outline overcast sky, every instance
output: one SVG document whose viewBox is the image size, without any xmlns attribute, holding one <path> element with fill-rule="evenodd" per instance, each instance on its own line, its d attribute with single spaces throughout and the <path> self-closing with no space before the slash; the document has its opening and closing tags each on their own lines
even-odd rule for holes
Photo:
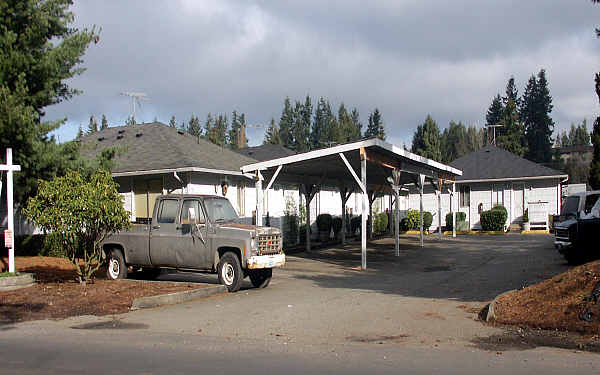
<svg viewBox="0 0 600 375">
<path fill-rule="evenodd" d="M 284 98 L 303 99 L 308 93 L 315 103 L 322 96 L 328 98 L 336 108 L 343 101 L 347 107 L 358 107 L 364 125 L 369 113 L 377 106 L 382 113 L 389 141 L 398 145 L 409 144 L 416 126 L 430 113 L 442 129 L 452 120 L 483 126 L 485 113 L 495 93 L 503 93 L 508 77 L 514 76 L 521 94 L 529 77 L 543 68 L 547 73 L 554 106 L 552 117 L 560 130 L 588 118 L 588 129 L 600 110 L 594 91 L 594 72 L 600 71 L 600 40 L 595 38 L 594 28 L 600 25 L 600 7 L 587 0 L 511 0 L 497 1 L 461 0 L 433 2 L 418 0 L 361 1 L 338 0 L 269 1 L 183 0 L 155 1 L 75 0 L 74 10 L 78 27 L 96 25 L 102 28 L 99 43 L 90 47 L 83 59 L 87 71 L 71 81 L 71 86 L 83 90 L 83 94 L 47 109 L 47 119 L 68 118 L 68 122 L 57 133 L 61 142 L 73 138 L 80 124 L 85 128 L 91 115 L 106 115 L 111 126 L 123 124 L 131 111 L 131 101 L 118 93 L 125 91 L 145 92 L 151 100 L 138 109 L 137 122 L 149 122 L 155 118 L 167 124 L 173 114 L 179 123 L 194 114 L 204 120 L 208 113 L 245 112 L 249 124 L 267 124 L 271 117 L 279 119 Z M 262 144 L 263 129 L 249 129 L 250 145 Z"/>
</svg>

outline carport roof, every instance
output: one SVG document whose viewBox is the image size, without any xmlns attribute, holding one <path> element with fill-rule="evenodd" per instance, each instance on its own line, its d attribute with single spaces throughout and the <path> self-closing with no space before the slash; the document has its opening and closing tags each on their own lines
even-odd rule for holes
<svg viewBox="0 0 600 375">
<path fill-rule="evenodd" d="M 462 171 L 453 167 L 416 155 L 396 146 L 376 138 L 331 147 L 246 165 L 241 167 L 242 173 L 250 173 L 259 171 L 265 178 L 270 179 L 277 171 L 281 167 L 276 179 L 277 183 L 312 183 L 330 187 L 348 186 L 353 185 L 355 181 L 340 154 L 344 156 L 357 175 L 360 175 L 361 151 L 365 154 L 367 161 L 367 181 L 369 186 L 378 185 L 386 189 L 389 185 L 386 179 L 391 175 L 392 168 L 407 173 L 402 173 L 401 184 L 416 182 L 415 175 L 422 174 L 432 180 L 442 179 L 455 181 L 456 176 L 462 175 Z"/>
</svg>

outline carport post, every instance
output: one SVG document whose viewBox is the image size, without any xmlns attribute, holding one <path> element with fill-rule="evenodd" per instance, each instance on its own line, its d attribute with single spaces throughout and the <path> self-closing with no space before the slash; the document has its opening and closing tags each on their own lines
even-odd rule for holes
<svg viewBox="0 0 600 375">
<path fill-rule="evenodd" d="M 454 182 L 452 185 L 451 202 L 450 202 L 452 213 L 453 231 L 452 235 L 454 239 L 456 236 L 456 217 L 455 198 L 455 189 L 456 185 Z"/>
<path fill-rule="evenodd" d="M 420 206 L 420 246 L 424 248 L 423 235 L 423 191 L 424 187 L 425 175 L 421 174 L 419 174 L 419 184 Z"/>
<path fill-rule="evenodd" d="M 257 180 L 255 184 L 256 196 L 256 226 L 262 226 L 263 210 L 263 195 L 262 182 L 263 178 L 260 171 L 256 171 L 257 175 L 256 176 Z"/>
<path fill-rule="evenodd" d="M 442 224 L 441 215 L 441 198 L 443 185 L 443 181 L 442 179 L 438 179 L 438 225 L 439 239 L 442 240 L 442 234 L 443 236 L 441 222 Z"/>
<path fill-rule="evenodd" d="M 341 240 L 343 246 L 345 244 L 346 224 L 346 204 L 351 194 L 350 190 L 347 186 L 343 185 L 340 185 L 339 190 L 341 198 L 342 204 L 342 222 L 343 222 L 341 230 Z"/>
<path fill-rule="evenodd" d="M 360 148 L 361 168 L 361 182 L 364 188 L 362 195 L 362 204 L 361 227 L 361 268 L 365 271 L 367 267 L 366 258 L 367 236 L 367 218 L 368 204 L 367 183 L 367 179 L 366 172 L 367 174 L 366 161 L 367 163 L 366 150 L 362 147 Z"/>
<path fill-rule="evenodd" d="M 400 182 L 401 172 L 396 169 L 392 169 L 392 176 L 387 179 L 390 184 L 395 197 L 394 208 L 394 228 L 395 250 L 395 256 L 399 256 L 399 203 L 400 189 L 401 187 Z"/>
</svg>

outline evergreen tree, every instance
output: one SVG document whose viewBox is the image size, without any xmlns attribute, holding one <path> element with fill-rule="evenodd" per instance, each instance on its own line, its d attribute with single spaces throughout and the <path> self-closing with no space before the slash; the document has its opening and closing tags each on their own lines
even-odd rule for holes
<svg viewBox="0 0 600 375">
<path fill-rule="evenodd" d="M 208 135 L 208 140 L 215 144 L 221 146 L 225 146 L 226 142 L 227 133 L 229 126 L 227 115 L 221 114 L 217 116 L 217 117 L 211 130 L 211 134 Z"/>
<path fill-rule="evenodd" d="M 332 114 L 330 103 L 321 97 L 318 102 L 312 123 L 312 129 L 310 135 L 310 141 L 311 149 L 317 149 L 330 146 L 333 141 Z"/>
<path fill-rule="evenodd" d="M 245 125 L 246 127 L 245 114 L 243 113 L 239 115 L 234 109 L 232 116 L 231 128 L 228 133 L 228 143 L 232 149 L 244 148 L 247 147 L 247 140 L 245 136 Z"/>
<path fill-rule="evenodd" d="M 519 156 L 523 157 L 527 149 L 527 145 L 524 130 L 524 126 L 519 118 L 519 113 L 515 102 L 510 97 L 507 101 L 503 111 L 503 116 L 501 123 L 503 126 L 499 136 L 496 136 L 496 142 L 497 146 L 502 148 Z"/>
<path fill-rule="evenodd" d="M 175 116 L 173 114 L 169 122 L 169 126 L 173 128 L 176 128 L 177 127 L 176 120 Z"/>
<path fill-rule="evenodd" d="M 240 127 L 236 138 L 237 140 L 237 147 L 240 148 L 244 148 L 248 147 L 248 140 L 245 134 L 246 134 L 246 122 L 245 113 L 242 113 L 239 118 L 239 123 Z"/>
<path fill-rule="evenodd" d="M 274 118 L 272 118 L 270 122 L 270 124 L 266 131 L 265 136 L 265 140 L 264 138 L 263 144 L 277 144 L 281 145 L 282 143 L 281 138 L 279 135 L 279 131 L 278 127 L 275 122 Z"/>
<path fill-rule="evenodd" d="M 378 108 L 375 108 L 374 112 L 371 113 L 369 117 L 368 122 L 367 128 L 364 135 L 365 138 L 369 138 L 376 137 L 382 140 L 386 140 L 385 128 Z"/>
<path fill-rule="evenodd" d="M 552 103 L 552 99 L 549 93 L 548 84 L 544 70 L 542 68 L 536 77 L 532 75 L 528 82 L 521 102 L 520 117 L 524 125 L 527 142 L 527 151 L 525 155 L 528 159 L 538 163 L 549 163 L 552 158 L 552 135 L 554 128 L 554 121 L 549 117 L 553 107 Z"/>
<path fill-rule="evenodd" d="M 424 123 L 418 126 L 413 136 L 411 152 L 433 160 L 440 161 L 442 160 L 441 149 L 441 137 L 439 127 L 429 114 L 426 118 Z"/>
<path fill-rule="evenodd" d="M 468 152 L 472 152 L 476 151 L 480 149 L 484 146 L 484 140 L 485 138 L 484 129 L 477 129 L 474 125 L 469 125 L 467 132 L 467 136 Z"/>
<path fill-rule="evenodd" d="M 209 112 L 206 119 L 204 127 L 204 138 L 209 139 L 210 139 L 212 132 L 213 134 L 214 124 L 214 120 L 211 113 Z"/>
<path fill-rule="evenodd" d="M 357 108 L 353 108 L 352 113 L 351 111 L 352 128 L 349 130 L 348 141 L 352 141 L 351 142 L 360 140 L 362 137 L 362 124 L 360 121 L 360 117 Z"/>
<path fill-rule="evenodd" d="M 108 128 L 109 126 L 106 116 L 103 113 L 101 120 L 101 125 L 100 130 L 104 130 Z"/>
<path fill-rule="evenodd" d="M 294 140 L 293 132 L 294 122 L 294 112 L 289 97 L 286 97 L 284 101 L 284 106 L 281 117 L 279 123 L 279 133 L 283 146 L 292 149 L 294 146 L 293 142 Z"/>
<path fill-rule="evenodd" d="M 592 189 L 596 190 L 600 189 L 600 116 L 598 116 L 595 121 L 593 128 L 591 139 L 594 148 L 592 161 L 590 165 L 589 178 L 589 183 Z M 600 102 L 600 73 L 595 73 L 595 90 Z"/>
<path fill-rule="evenodd" d="M 445 163 L 451 162 L 456 159 L 470 152 L 470 149 L 466 127 L 460 122 L 458 124 L 451 120 L 449 127 L 444 130 L 441 137 L 441 161 Z"/>
<path fill-rule="evenodd" d="M 505 92 L 505 96 L 503 98 L 503 105 L 506 106 L 509 100 L 513 101 L 516 108 L 519 109 L 521 104 L 518 94 L 518 90 L 517 90 L 514 77 L 511 76 L 508 81 L 507 84 Z"/>
<path fill-rule="evenodd" d="M 93 115 L 91 115 L 89 120 L 88 131 L 87 133 L 90 134 L 98 132 L 98 124 Z"/>
<path fill-rule="evenodd" d="M 503 107 L 502 99 L 498 93 L 494 98 L 486 114 L 486 125 L 494 125 L 499 124 L 502 119 Z"/>
<path fill-rule="evenodd" d="M 307 95 L 303 105 L 300 101 L 296 101 L 294 111 L 294 119 L 292 131 L 293 138 L 292 149 L 299 153 L 307 151 L 310 149 L 310 141 L 309 139 L 310 135 L 312 111 L 312 104 L 309 96 Z"/>
<path fill-rule="evenodd" d="M 12 147 L 14 163 L 21 165 L 21 171 L 15 174 L 15 185 L 20 187 L 14 191 L 16 201 L 24 204 L 27 198 L 35 194 L 40 179 L 48 180 L 56 176 L 64 174 L 77 158 L 79 145 L 74 141 L 58 145 L 51 133 L 63 124 L 65 120 L 52 122 L 43 121 L 46 107 L 72 98 L 80 92 L 67 84 L 86 70 L 80 66 L 84 53 L 91 42 L 98 42 L 98 36 L 95 30 L 74 28 L 74 15 L 69 9 L 71 0 L 3 0 L 0 5 L 0 151 Z"/>
<path fill-rule="evenodd" d="M 192 135 L 198 138 L 202 136 L 202 128 L 198 117 L 192 114 L 190 120 L 188 121 L 187 132 Z"/>
</svg>

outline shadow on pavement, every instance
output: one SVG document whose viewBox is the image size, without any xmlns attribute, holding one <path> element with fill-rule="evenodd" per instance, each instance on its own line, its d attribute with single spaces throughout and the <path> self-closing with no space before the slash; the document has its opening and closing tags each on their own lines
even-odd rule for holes
<svg viewBox="0 0 600 375">
<path fill-rule="evenodd" d="M 569 268 L 553 247 L 552 236 L 528 236 L 520 235 L 446 237 L 441 241 L 435 236 L 428 236 L 422 249 L 417 236 L 403 236 L 400 240 L 400 257 L 395 257 L 393 238 L 387 238 L 369 243 L 367 251 L 367 271 L 360 271 L 361 259 L 360 244 L 353 243 L 345 246 L 295 254 L 285 267 L 298 279 L 310 280 L 324 288 L 354 289 L 406 296 L 430 298 L 453 299 L 464 301 L 488 301 L 504 291 L 522 288 L 565 271 Z"/>
</svg>

